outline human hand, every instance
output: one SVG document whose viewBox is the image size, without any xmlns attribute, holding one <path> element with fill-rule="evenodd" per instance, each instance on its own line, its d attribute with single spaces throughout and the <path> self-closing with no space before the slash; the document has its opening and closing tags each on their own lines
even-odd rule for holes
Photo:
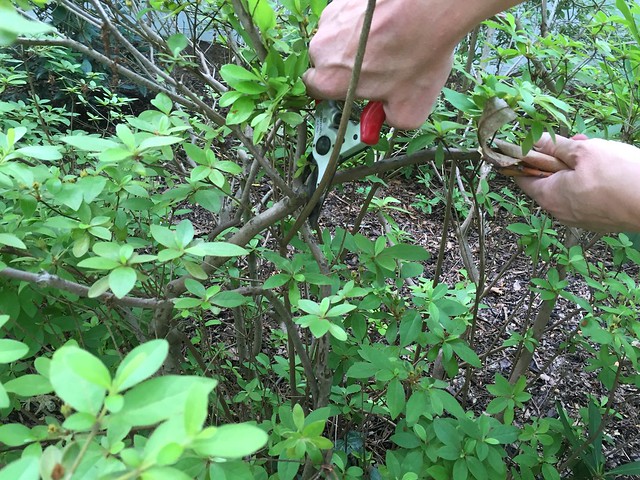
<svg viewBox="0 0 640 480">
<path fill-rule="evenodd" d="M 451 26 L 451 15 L 447 18 L 449 8 L 441 7 L 442 0 L 401 1 L 397 0 L 378 0 L 375 10 L 356 94 L 357 98 L 382 101 L 389 125 L 404 129 L 417 128 L 425 121 L 451 70 L 453 50 L 461 34 Z M 344 99 L 349 85 L 367 4 L 367 0 L 335 0 L 325 8 L 321 17 L 318 31 L 311 41 L 309 52 L 313 67 L 303 77 L 310 95 L 315 98 Z"/>
<path fill-rule="evenodd" d="M 557 172 L 547 178 L 517 177 L 516 181 L 520 187 L 542 207 L 562 223 L 595 231 L 607 232 L 622 231 L 640 231 L 640 149 L 623 143 L 598 139 L 587 139 L 583 135 L 569 139 L 556 135 L 555 144 L 550 135 L 545 134 L 535 146 L 537 151 L 553 156 L 565 163 L 570 169 Z"/>
</svg>

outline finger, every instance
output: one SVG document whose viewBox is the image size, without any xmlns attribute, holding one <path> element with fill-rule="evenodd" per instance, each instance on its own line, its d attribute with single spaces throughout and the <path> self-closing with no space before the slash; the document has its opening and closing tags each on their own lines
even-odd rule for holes
<svg viewBox="0 0 640 480">
<path fill-rule="evenodd" d="M 567 165 L 570 169 L 575 169 L 578 159 L 578 155 L 576 155 L 575 147 L 577 145 L 575 141 L 559 135 L 555 135 L 555 140 L 546 132 L 535 145 L 535 149 L 539 152 L 555 157 Z"/>
<path fill-rule="evenodd" d="M 537 151 L 531 150 L 527 154 L 522 160 L 522 162 L 528 165 L 547 172 L 557 172 L 568 168 L 568 166 L 563 162 L 552 156 Z"/>
<path fill-rule="evenodd" d="M 517 177 L 526 176 L 540 178 L 546 178 L 552 175 L 554 173 L 547 171 L 545 171 L 527 166 L 521 165 L 513 165 L 515 166 L 497 168 L 498 172 L 506 176 Z"/>
<path fill-rule="evenodd" d="M 405 130 L 409 130 L 419 128 L 425 121 L 431 112 L 439 91 L 439 90 L 430 89 L 417 95 L 413 93 L 409 95 L 393 92 L 390 98 L 382 99 L 387 119 L 386 123 L 394 127 Z"/>
<path fill-rule="evenodd" d="M 544 209 L 554 214 L 564 201 L 561 194 L 566 190 L 566 182 L 569 181 L 567 176 L 574 173 L 570 170 L 564 170 L 553 174 L 546 178 L 524 177 L 524 176 L 514 178 L 519 187 L 531 198 Z"/>
<path fill-rule="evenodd" d="M 342 69 L 328 68 L 321 69 L 311 68 L 304 73 L 302 78 L 307 88 L 307 93 L 311 98 L 320 99 L 328 99 L 341 100 L 345 98 L 347 93 L 350 77 L 350 72 Z"/>
<path fill-rule="evenodd" d="M 425 121 L 431 111 L 431 105 L 428 105 L 428 108 L 423 107 L 409 106 L 403 103 L 391 102 L 387 102 L 383 101 L 383 104 L 386 116 L 386 123 L 391 126 L 403 130 L 409 130 L 419 128 Z"/>
<path fill-rule="evenodd" d="M 531 198 L 537 202 L 539 202 L 539 200 L 547 190 L 546 185 L 551 179 L 551 177 L 547 178 L 540 178 L 523 176 L 519 176 L 514 178 L 515 181 L 520 188 Z"/>
</svg>

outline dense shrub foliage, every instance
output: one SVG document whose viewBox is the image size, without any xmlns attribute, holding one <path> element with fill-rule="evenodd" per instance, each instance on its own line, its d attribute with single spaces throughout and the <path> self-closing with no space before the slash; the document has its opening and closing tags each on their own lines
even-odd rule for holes
<svg viewBox="0 0 640 480">
<path fill-rule="evenodd" d="M 623 397 L 638 395 L 640 346 L 638 253 L 632 234 L 602 237 L 558 226 L 483 164 L 478 153 L 477 122 L 490 99 L 501 98 L 518 117 L 497 134 L 528 149 L 545 129 L 638 143 L 640 135 L 640 6 L 630 1 L 531 1 L 478 27 L 458 48 L 455 70 L 433 115 L 415 132 L 384 131 L 380 144 L 339 166 L 333 188 L 355 181 L 362 203 L 361 214 L 348 225 L 311 228 L 304 221 L 313 105 L 300 78 L 309 63 L 307 49 L 325 0 L 97 1 L 54 0 L 0 4 L 0 418 L 0 479 L 349 479 L 612 479 L 640 473 L 640 459 L 615 455 L 611 433 L 624 418 L 616 409 Z M 529 408 L 537 383 L 562 356 L 573 356 L 601 390 L 572 392 L 579 404 L 564 405 L 561 392 L 543 408 Z M 395 219 L 410 206 L 382 193 L 391 172 L 423 187 L 411 210 L 439 216 L 439 247 L 419 246 Z M 492 314 L 489 297 L 516 262 L 527 277 L 519 303 L 504 317 Z M 517 243 L 516 254 L 493 271 L 486 264 L 489 229 L 508 228 Z M 444 255 L 454 241 L 466 267 L 458 276 L 447 275 Z M 375 237 L 360 228 L 365 215 L 382 226 Z M 529 369 L 543 347 L 546 365 Z"/>
</svg>

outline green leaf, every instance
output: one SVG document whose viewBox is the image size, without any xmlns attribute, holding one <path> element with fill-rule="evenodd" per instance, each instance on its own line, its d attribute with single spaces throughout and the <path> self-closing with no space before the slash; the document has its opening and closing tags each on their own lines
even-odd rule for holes
<svg viewBox="0 0 640 480">
<path fill-rule="evenodd" d="M 21 424 L 11 423 L 10 424 L 0 425 L 0 443 L 10 447 L 21 446 L 34 440 L 29 428 Z"/>
<path fill-rule="evenodd" d="M 112 383 L 109 372 L 102 362 L 95 356 L 73 345 L 66 345 L 57 350 L 52 357 L 50 372 L 50 381 L 56 394 L 64 401 L 78 411 L 97 415 L 102 406 L 106 392 Z"/>
<path fill-rule="evenodd" d="M 301 432 L 303 430 L 305 422 L 304 416 L 304 411 L 300 405 L 296 403 L 292 409 L 292 419 L 295 426 L 296 430 Z"/>
<path fill-rule="evenodd" d="M 616 5 L 624 17 L 626 21 L 628 27 L 634 38 L 637 43 L 640 43 L 640 32 L 626 0 L 616 0 Z"/>
<path fill-rule="evenodd" d="M 207 190 L 202 189 L 196 192 L 193 197 L 194 202 L 204 208 L 210 212 L 218 214 L 222 205 L 221 199 L 222 195 L 219 191 L 211 189 Z"/>
<path fill-rule="evenodd" d="M 346 376 L 350 378 L 371 378 L 379 371 L 378 367 L 370 363 L 366 362 L 355 362 L 347 371 Z"/>
<path fill-rule="evenodd" d="M 26 456 L 10 463 L 0 470 L 0 480 L 37 480 L 40 478 L 39 469 L 39 457 L 35 456 Z"/>
<path fill-rule="evenodd" d="M 142 480 L 193 480 L 193 478 L 177 468 L 170 467 L 166 466 L 160 467 L 154 467 L 144 471 L 145 472 L 141 473 L 139 478 Z"/>
<path fill-rule="evenodd" d="M 227 64 L 222 66 L 219 70 L 219 72 L 222 77 L 227 83 L 232 84 L 240 80 L 249 81 L 259 81 L 260 77 L 240 66 L 233 64 Z"/>
<path fill-rule="evenodd" d="M 264 283 L 263 288 L 268 289 L 277 288 L 287 283 L 292 278 L 290 274 L 283 273 L 279 273 L 267 279 Z"/>
<path fill-rule="evenodd" d="M 73 136 L 62 137 L 61 140 L 74 148 L 85 151 L 94 152 L 102 152 L 106 150 L 120 146 L 120 144 L 111 140 L 104 139 L 94 136 L 75 135 Z"/>
<path fill-rule="evenodd" d="M 173 55 L 175 57 L 188 46 L 189 42 L 187 38 L 183 33 L 177 33 L 170 36 L 167 40 L 167 44 Z M 164 113 L 170 113 L 165 111 L 164 111 Z"/>
<path fill-rule="evenodd" d="M 474 102 L 466 95 L 464 94 L 448 88 L 444 88 L 442 91 L 447 101 L 457 109 L 463 112 L 467 113 L 478 110 L 478 108 Z"/>
<path fill-rule="evenodd" d="M 132 426 L 144 426 L 153 425 L 168 419 L 184 415 L 186 403 L 191 388 L 200 388 L 207 392 L 211 392 L 218 382 L 209 378 L 190 376 L 169 376 L 152 378 L 135 386 L 123 395 L 125 402 L 121 411 L 114 415 L 115 420 L 126 422 Z"/>
<path fill-rule="evenodd" d="M 209 470 L 209 478 L 217 480 L 254 480 L 254 476 L 249 465 L 241 461 L 232 461 L 226 462 L 211 463 Z M 280 480 L 287 480 L 280 472 L 280 466 L 282 462 L 278 462 L 278 471 Z M 297 473 L 298 466 L 294 463 L 293 465 Z M 288 480 L 292 480 L 294 478 L 289 476 Z M 287 464 L 291 464 L 291 462 L 287 462 Z"/>
<path fill-rule="evenodd" d="M 4 364 L 13 362 L 25 356 L 29 350 L 29 347 L 25 344 L 16 340 L 10 339 L 0 339 L 0 364 Z"/>
<path fill-rule="evenodd" d="M 20 249 L 26 249 L 26 245 L 15 235 L 7 233 L 0 233 L 0 244 Z"/>
<path fill-rule="evenodd" d="M 430 253 L 422 247 L 417 245 L 401 244 L 397 244 L 390 247 L 386 247 L 379 256 L 381 256 L 403 260 L 420 261 L 428 260 L 430 257 Z"/>
<path fill-rule="evenodd" d="M 1 382 L 0 384 L 0 409 L 4 409 L 9 407 L 11 403 L 7 393 L 3 384 Z"/>
<path fill-rule="evenodd" d="M 554 465 L 548 463 L 544 463 L 542 466 L 542 477 L 546 480 L 561 480 L 561 477 Z"/>
<path fill-rule="evenodd" d="M 356 306 L 348 303 L 343 303 L 333 307 L 326 313 L 326 317 L 330 318 L 335 317 L 340 317 L 352 311 L 357 308 Z"/>
<path fill-rule="evenodd" d="M 96 281 L 90 288 L 87 294 L 89 298 L 96 298 L 102 295 L 109 290 L 109 277 L 103 277 Z"/>
<path fill-rule="evenodd" d="M 448 419 L 438 418 L 434 420 L 434 430 L 438 439 L 445 445 L 454 446 L 459 446 L 461 439 L 461 434 L 456 428 L 452 422 Z"/>
<path fill-rule="evenodd" d="M 130 292 L 135 285 L 137 278 L 136 272 L 133 268 L 122 266 L 111 271 L 109 275 L 109 286 L 111 290 L 117 298 L 122 298 Z"/>
<path fill-rule="evenodd" d="M 113 383 L 118 393 L 128 389 L 153 375 L 162 365 L 168 353 L 168 342 L 163 339 L 155 339 L 138 346 L 129 352 L 117 369 Z"/>
<path fill-rule="evenodd" d="M 159 93 L 152 101 L 151 99 L 151 104 L 164 114 L 169 115 L 173 107 L 173 103 L 169 97 L 164 93 Z M 179 39 L 176 43 L 176 47 L 179 41 Z"/>
<path fill-rule="evenodd" d="M 340 341 L 346 341 L 348 337 L 347 333 L 343 328 L 338 325 L 331 323 L 327 320 L 320 320 L 328 324 L 328 330 L 331 335 L 335 338 Z M 315 336 L 320 336 L 319 334 Z M 313 333 L 313 327 L 312 330 Z"/>
<path fill-rule="evenodd" d="M 158 253 L 158 261 L 162 263 L 166 262 L 171 261 L 182 256 L 184 252 L 180 250 L 176 250 L 171 248 L 162 250 Z"/>
<path fill-rule="evenodd" d="M 182 220 L 176 227 L 175 232 L 175 236 L 178 247 L 183 248 L 185 247 L 193 240 L 195 233 L 193 225 L 189 220 Z"/>
<path fill-rule="evenodd" d="M 220 427 L 210 427 L 204 430 L 197 440 L 193 442 L 192 447 L 197 454 L 213 457 L 217 457 L 233 459 L 237 459 L 254 453 L 258 450 L 266 445 L 268 438 L 267 432 L 253 425 L 245 423 L 237 424 L 224 425 Z"/>
<path fill-rule="evenodd" d="M 41 395 L 51 393 L 53 389 L 48 379 L 43 376 L 35 374 L 26 374 L 6 382 L 4 386 L 7 392 L 16 394 L 17 395 L 25 397 Z"/>
<path fill-rule="evenodd" d="M 237 256 L 247 255 L 249 252 L 244 248 L 234 244 L 226 242 L 202 242 L 186 249 L 185 251 L 190 254 L 198 256 L 232 257 Z"/>
<path fill-rule="evenodd" d="M 193 436 L 201 431 L 208 414 L 208 398 L 209 394 L 206 390 L 200 389 L 191 389 L 186 399 L 184 422 L 185 431 L 189 436 Z"/>
<path fill-rule="evenodd" d="M 398 378 L 394 378 L 389 383 L 387 387 L 387 393 L 386 397 L 387 403 L 392 420 L 400 415 L 404 409 L 406 402 L 406 397 L 403 385 Z"/>
<path fill-rule="evenodd" d="M 481 368 L 481 361 L 477 354 L 469 347 L 462 341 L 458 342 L 453 342 L 452 347 L 455 353 L 464 361 L 470 365 L 476 368 Z"/>
<path fill-rule="evenodd" d="M 86 413 L 74 413 L 66 418 L 62 425 L 66 429 L 77 431 L 89 431 L 96 422 L 96 418 L 94 415 Z"/>
<path fill-rule="evenodd" d="M 236 292 L 224 291 L 217 294 L 209 300 L 212 304 L 227 308 L 233 308 L 248 303 L 250 299 Z"/>
<path fill-rule="evenodd" d="M 95 270 L 112 270 L 122 266 L 120 262 L 108 258 L 100 257 L 90 257 L 79 262 L 78 265 L 80 267 Z"/>
<path fill-rule="evenodd" d="M 267 0 L 248 0 L 248 10 L 251 14 L 255 23 L 262 33 L 276 26 L 276 16 L 274 11 Z"/>
<path fill-rule="evenodd" d="M 422 331 L 423 319 L 419 312 L 415 310 L 407 310 L 403 315 L 400 324 L 399 332 L 400 336 L 400 346 L 404 347 L 414 342 Z"/>
<path fill-rule="evenodd" d="M 233 104 L 226 118 L 227 125 L 232 125 L 239 124 L 245 121 L 253 114 L 255 107 L 255 103 L 253 99 L 246 96 L 244 96 L 237 99 Z"/>
<path fill-rule="evenodd" d="M 155 241 L 164 246 L 168 248 L 177 248 L 176 238 L 176 234 L 167 228 L 160 225 L 151 225 L 151 235 Z"/>
<path fill-rule="evenodd" d="M 141 151 L 153 148 L 157 148 L 172 145 L 183 141 L 182 137 L 170 136 L 156 136 L 145 139 L 141 142 L 138 148 Z"/>
<path fill-rule="evenodd" d="M 6 46 L 14 42 L 18 36 L 30 36 L 52 32 L 54 28 L 47 24 L 36 21 L 29 20 L 4 4 L 0 9 L 0 46 Z M 12 480 L 18 479 L 17 476 Z"/>
<path fill-rule="evenodd" d="M 55 147 L 51 146 L 30 146 L 26 147 L 22 147 L 15 152 L 24 157 L 33 158 L 44 161 L 53 161 L 62 159 L 63 157 L 59 150 Z"/>
<path fill-rule="evenodd" d="M 607 476 L 614 475 L 630 476 L 635 475 L 640 475 L 640 460 L 638 461 L 632 462 L 624 464 L 614 469 L 607 472 Z"/>
</svg>

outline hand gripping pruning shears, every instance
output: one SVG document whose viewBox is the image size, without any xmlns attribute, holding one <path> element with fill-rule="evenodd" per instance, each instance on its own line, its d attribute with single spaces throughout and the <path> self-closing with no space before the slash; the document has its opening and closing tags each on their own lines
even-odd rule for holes
<svg viewBox="0 0 640 480">
<path fill-rule="evenodd" d="M 309 177 L 308 182 L 309 197 L 317 189 L 326 171 L 334 149 L 343 112 L 341 103 L 333 100 L 318 101 L 315 112 L 315 127 L 312 148 L 312 158 L 316 167 Z M 369 102 L 359 115 L 357 111 L 348 121 L 344 139 L 340 149 L 338 165 L 368 147 L 378 144 L 381 129 L 386 117 L 381 102 Z M 310 224 L 315 227 L 322 207 L 323 199 L 321 199 L 309 216 Z"/>
</svg>

